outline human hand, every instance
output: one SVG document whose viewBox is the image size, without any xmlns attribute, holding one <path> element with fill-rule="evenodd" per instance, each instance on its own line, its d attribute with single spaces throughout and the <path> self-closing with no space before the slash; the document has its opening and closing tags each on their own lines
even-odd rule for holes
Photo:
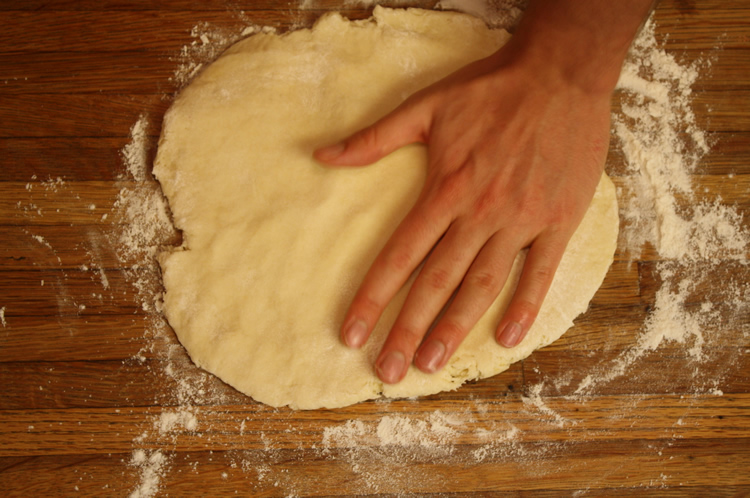
<svg viewBox="0 0 750 498">
<path fill-rule="evenodd" d="M 516 255 L 524 248 L 529 249 L 518 285 L 495 334 L 499 343 L 508 348 L 518 344 L 534 322 L 568 242 L 583 217 L 600 178 L 609 143 L 610 93 L 587 91 L 537 61 L 528 62 L 509 44 L 491 57 L 472 63 L 445 79 L 413 95 L 389 115 L 338 144 L 316 151 L 315 157 L 326 164 L 360 166 L 370 164 L 409 143 L 426 143 L 429 158 L 426 180 L 420 196 L 372 264 L 352 302 L 343 322 L 342 340 L 351 347 L 363 346 L 388 303 L 420 264 L 425 261 L 375 363 L 378 376 L 386 383 L 396 383 L 404 377 L 411 362 L 428 374 L 440 370 L 503 288 Z M 424 336 L 455 291 L 455 297 L 428 336 Z"/>
</svg>

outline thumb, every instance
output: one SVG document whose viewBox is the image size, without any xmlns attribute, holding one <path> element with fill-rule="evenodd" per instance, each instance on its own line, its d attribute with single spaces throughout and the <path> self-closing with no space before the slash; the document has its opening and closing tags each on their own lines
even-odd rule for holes
<svg viewBox="0 0 750 498">
<path fill-rule="evenodd" d="M 323 163 L 338 166 L 364 166 L 375 162 L 401 147 L 412 143 L 425 141 L 428 119 L 414 106 L 405 103 L 373 124 L 357 132 L 340 142 L 332 145 L 315 150 L 313 154 L 314 158 Z"/>
</svg>

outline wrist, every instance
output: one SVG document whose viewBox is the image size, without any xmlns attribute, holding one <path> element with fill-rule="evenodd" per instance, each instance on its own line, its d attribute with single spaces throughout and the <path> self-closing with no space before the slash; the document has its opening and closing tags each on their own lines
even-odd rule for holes
<svg viewBox="0 0 750 498">
<path fill-rule="evenodd" d="M 512 39 L 496 55 L 498 64 L 522 67 L 536 78 L 545 78 L 548 83 L 576 87 L 587 94 L 598 95 L 610 95 L 616 86 L 623 63 L 633 39 L 651 9 L 652 0 L 633 0 L 629 2 L 611 2 L 603 0 L 537 0 L 530 3 Z"/>
</svg>

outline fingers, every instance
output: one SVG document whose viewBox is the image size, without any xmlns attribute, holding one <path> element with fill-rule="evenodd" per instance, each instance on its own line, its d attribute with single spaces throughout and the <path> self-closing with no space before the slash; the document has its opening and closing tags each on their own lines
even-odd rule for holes
<svg viewBox="0 0 750 498">
<path fill-rule="evenodd" d="M 401 147 L 412 143 L 425 141 L 425 134 L 428 127 L 428 120 L 427 113 L 420 112 L 422 107 L 407 100 L 401 106 L 372 125 L 359 131 L 341 142 L 314 151 L 313 155 L 317 160 L 327 164 L 339 166 L 361 166 L 371 164 Z"/>
<path fill-rule="evenodd" d="M 446 312 L 418 350 L 414 362 L 419 369 L 427 373 L 434 373 L 442 368 L 477 322 L 495 300 L 505 284 L 516 256 L 523 245 L 523 241 L 509 239 L 507 234 L 496 233 L 485 244 L 468 270 L 459 290 Z"/>
<path fill-rule="evenodd" d="M 462 229 L 454 223 L 430 255 L 413 284 L 405 302 L 383 346 L 375 365 L 378 375 L 385 383 L 396 383 L 402 379 L 424 335 L 461 282 L 477 252 L 481 249 L 484 239 L 477 231 Z"/>
<path fill-rule="evenodd" d="M 450 223 L 447 211 L 440 211 L 430 207 L 430 204 L 420 203 L 413 208 L 398 227 L 372 264 L 354 298 L 344 319 L 342 330 L 342 340 L 350 347 L 359 347 L 364 344 L 387 305 L 405 283 L 411 274 L 424 259 L 437 241 L 446 231 Z"/>
<path fill-rule="evenodd" d="M 382 381 L 392 384 L 402 380 L 412 362 L 423 372 L 432 373 L 442 369 L 467 335 L 495 300 L 505 284 L 516 257 L 527 241 L 504 232 L 497 232 L 482 246 L 481 237 L 472 239 L 473 231 L 454 227 L 446 232 L 442 241 L 437 245 L 420 272 L 375 363 L 377 374 Z M 342 332 L 343 339 L 350 347 L 359 347 L 364 343 L 386 306 L 430 249 L 429 244 L 420 246 L 419 241 L 436 240 L 444 228 L 419 235 L 419 227 L 430 227 L 415 216 L 404 221 L 374 264 L 353 302 Z M 496 337 L 500 344 L 509 348 L 519 344 L 533 323 L 550 287 L 569 237 L 559 232 L 554 234 L 542 234 L 533 243 L 527 255 L 519 282 L 513 297 L 497 330 Z M 423 337 L 456 289 L 460 288 L 443 316 L 423 343 Z M 399 252 L 404 247 L 412 247 L 411 257 Z"/>
<path fill-rule="evenodd" d="M 516 291 L 497 329 L 496 338 L 501 345 L 508 348 L 512 348 L 521 342 L 536 318 L 546 295 L 551 285 L 570 236 L 559 232 L 551 235 L 544 234 L 535 240 L 529 250 Z"/>
</svg>

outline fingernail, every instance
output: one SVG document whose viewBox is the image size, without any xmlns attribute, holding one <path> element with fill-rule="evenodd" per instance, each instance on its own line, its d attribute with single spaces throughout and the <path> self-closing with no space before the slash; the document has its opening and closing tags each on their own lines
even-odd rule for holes
<svg viewBox="0 0 750 498">
<path fill-rule="evenodd" d="M 442 362 L 446 350 L 445 346 L 441 341 L 435 340 L 430 340 L 422 346 L 418 354 L 418 358 L 421 369 L 427 373 L 433 373 L 437 371 Z"/>
<path fill-rule="evenodd" d="M 319 149 L 317 150 L 316 155 L 320 160 L 327 161 L 333 160 L 337 158 L 344 152 L 346 147 L 344 143 L 338 143 L 333 145 Z"/>
<path fill-rule="evenodd" d="M 399 351 L 392 351 L 386 355 L 377 367 L 379 378 L 389 384 L 395 384 L 400 380 L 405 364 L 405 356 Z"/>
<path fill-rule="evenodd" d="M 363 320 L 357 319 L 351 323 L 344 333 L 344 338 L 347 345 L 352 348 L 359 348 L 365 343 L 368 331 L 367 325 Z"/>
<path fill-rule="evenodd" d="M 522 332 L 522 328 L 521 325 L 515 322 L 509 322 L 505 327 L 502 332 L 499 336 L 498 341 L 502 345 L 507 348 L 511 348 L 517 345 L 520 340 Z"/>
</svg>

